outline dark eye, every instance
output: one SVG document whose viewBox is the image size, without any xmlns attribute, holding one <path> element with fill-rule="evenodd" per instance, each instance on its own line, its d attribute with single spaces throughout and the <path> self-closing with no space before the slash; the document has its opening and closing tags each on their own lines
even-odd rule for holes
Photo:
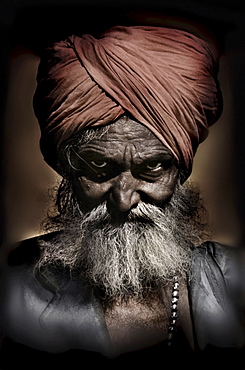
<svg viewBox="0 0 245 370">
<path fill-rule="evenodd" d="M 162 173 L 163 171 L 163 167 L 162 162 L 161 162 L 158 160 L 150 160 L 145 162 L 140 165 L 136 165 L 133 170 L 136 175 L 141 177 L 147 180 L 152 180 L 159 177 Z"/>
<path fill-rule="evenodd" d="M 102 160 L 94 160 L 90 162 L 92 166 L 93 166 L 97 168 L 105 168 L 103 167 L 107 166 L 107 162 Z"/>
<path fill-rule="evenodd" d="M 162 163 L 158 161 L 153 161 L 149 162 L 146 166 L 146 169 L 152 171 L 157 171 L 161 169 L 162 169 Z"/>
<path fill-rule="evenodd" d="M 172 164 L 172 158 L 173 157 L 164 155 L 159 157 L 150 159 L 144 161 L 140 164 L 135 166 L 133 170 L 135 174 L 136 175 L 140 177 L 145 179 L 147 181 L 155 181 L 161 177 L 162 175 L 163 177 L 164 172 L 170 168 Z"/>
</svg>

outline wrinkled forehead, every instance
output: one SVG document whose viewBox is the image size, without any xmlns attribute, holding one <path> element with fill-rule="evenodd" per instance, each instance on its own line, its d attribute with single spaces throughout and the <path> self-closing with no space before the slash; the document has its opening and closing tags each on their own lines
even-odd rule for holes
<svg viewBox="0 0 245 370">
<path fill-rule="evenodd" d="M 100 129 L 97 129 L 97 134 L 93 135 L 88 143 L 90 145 L 99 145 L 102 147 L 107 147 L 111 149 L 115 148 L 115 149 L 119 146 L 126 146 L 130 144 L 136 147 L 148 149 L 153 148 L 162 151 L 170 152 L 157 137 L 153 134 L 151 130 L 144 125 L 126 116 L 123 116 L 116 121 Z"/>
</svg>

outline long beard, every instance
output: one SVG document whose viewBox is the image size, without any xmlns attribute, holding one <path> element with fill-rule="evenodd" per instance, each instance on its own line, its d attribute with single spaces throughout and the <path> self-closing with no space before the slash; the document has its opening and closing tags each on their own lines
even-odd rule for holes
<svg viewBox="0 0 245 370">
<path fill-rule="evenodd" d="M 180 215 L 180 207 L 176 207 L 178 195 L 175 195 L 171 201 L 163 209 L 153 205 L 141 202 L 124 217 L 112 217 L 108 212 L 105 204 L 101 204 L 90 212 L 80 216 L 72 226 L 59 234 L 49 242 L 41 241 L 42 255 L 36 266 L 41 269 L 53 266 L 60 266 L 69 270 L 71 274 L 78 276 L 95 289 L 102 291 L 107 300 L 121 299 L 132 296 L 137 297 L 164 284 L 176 274 L 188 270 L 190 255 L 193 245 L 187 236 L 189 231 L 186 222 Z"/>
</svg>

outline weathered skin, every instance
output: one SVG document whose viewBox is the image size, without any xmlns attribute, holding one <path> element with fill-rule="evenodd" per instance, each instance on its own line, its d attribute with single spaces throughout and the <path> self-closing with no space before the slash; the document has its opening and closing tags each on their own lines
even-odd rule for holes
<svg viewBox="0 0 245 370">
<path fill-rule="evenodd" d="M 170 198 L 174 191 L 178 175 L 178 170 L 173 161 L 172 155 L 154 135 L 145 126 L 130 120 L 123 125 L 119 122 L 112 124 L 107 133 L 101 139 L 93 140 L 79 150 L 78 153 L 72 152 L 71 160 L 74 167 L 82 170 L 80 171 L 74 171 L 74 176 L 75 190 L 78 197 L 81 201 L 83 209 L 91 209 L 106 200 L 109 211 L 126 212 L 138 204 L 138 202 L 143 201 L 159 205 L 163 204 Z"/>
</svg>

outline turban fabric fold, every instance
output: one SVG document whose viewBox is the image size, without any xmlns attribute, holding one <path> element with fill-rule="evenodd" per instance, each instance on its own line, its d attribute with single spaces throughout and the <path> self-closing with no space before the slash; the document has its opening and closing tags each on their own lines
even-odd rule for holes
<svg viewBox="0 0 245 370">
<path fill-rule="evenodd" d="M 216 122 L 220 115 L 222 106 L 222 99 L 217 80 L 217 51 L 212 44 L 186 31 L 163 27 L 141 26 L 125 27 L 119 26 L 110 29 L 97 39 L 90 35 L 72 36 L 65 40 L 57 43 L 47 49 L 42 57 L 37 78 L 38 83 L 34 98 L 34 109 L 41 128 L 41 150 L 47 163 L 57 170 L 56 157 L 58 148 L 64 141 L 83 128 L 93 126 L 108 125 L 124 114 L 129 114 L 137 121 L 149 128 L 173 154 L 186 176 L 190 174 L 194 155 L 198 146 L 207 136 L 209 126 Z"/>
</svg>

